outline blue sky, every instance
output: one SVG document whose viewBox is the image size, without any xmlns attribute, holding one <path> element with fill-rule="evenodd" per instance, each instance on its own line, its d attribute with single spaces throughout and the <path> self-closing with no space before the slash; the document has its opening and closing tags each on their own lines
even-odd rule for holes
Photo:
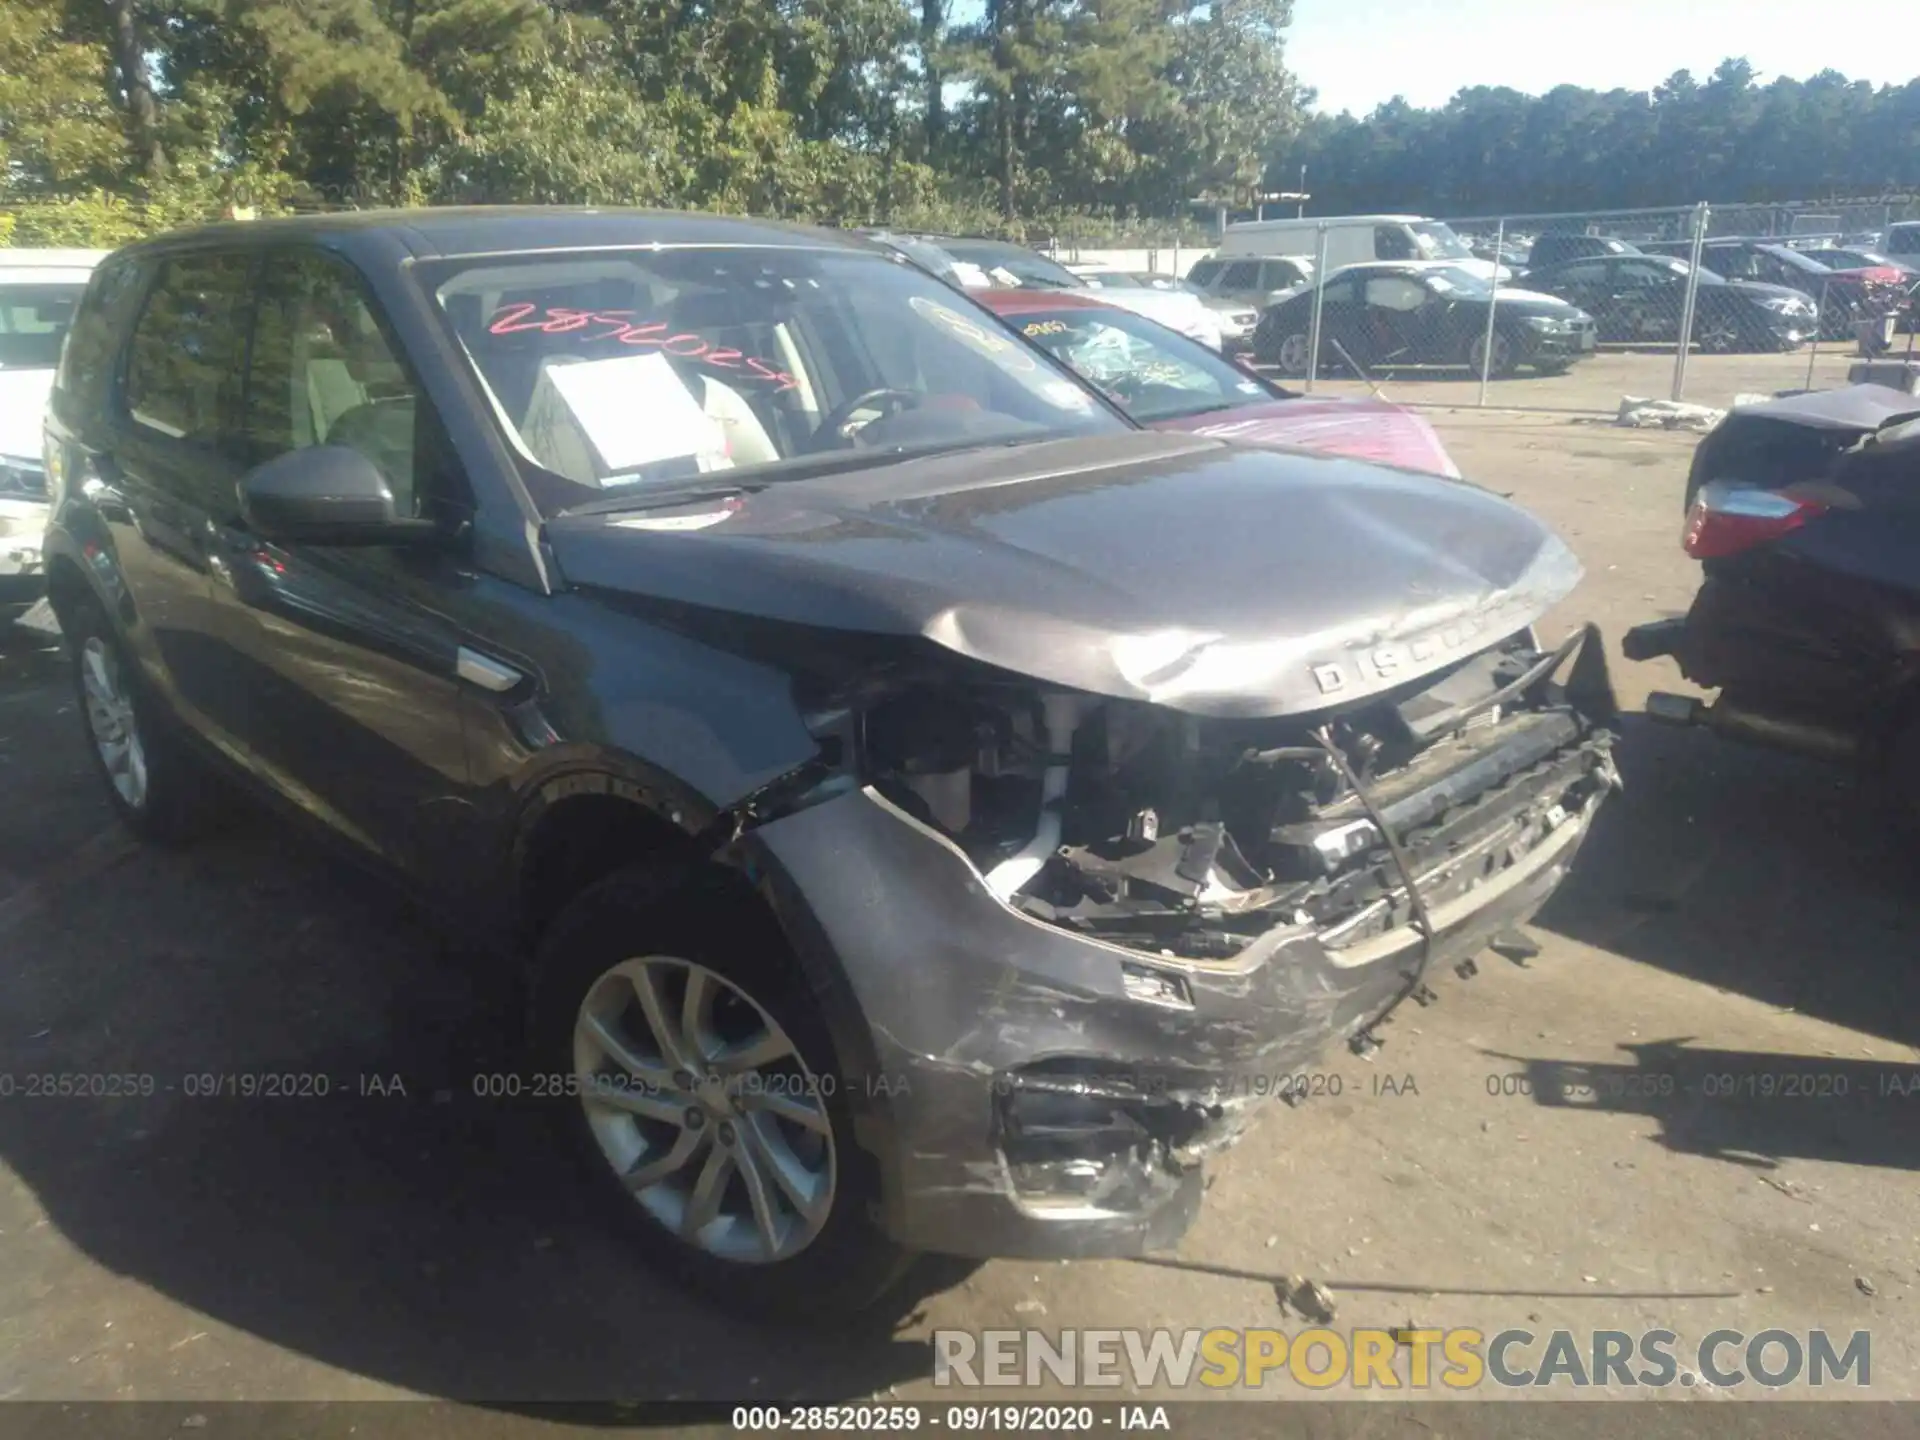
<svg viewBox="0 0 1920 1440">
<path fill-rule="evenodd" d="M 1920 72 L 1920 2 L 1895 0 L 1838 10 L 1814 0 L 1296 0 L 1287 40 L 1287 63 L 1302 82 L 1320 90 L 1319 110 L 1364 113 L 1398 93 L 1417 106 L 1438 106 L 1462 87 L 1486 83 L 1538 94 L 1559 84 L 1648 90 L 1678 68 L 1689 68 L 1702 79 L 1726 56 L 1744 56 L 1766 80 L 1783 73 L 1801 79 L 1828 68 L 1878 83 L 1903 83 Z"/>
</svg>

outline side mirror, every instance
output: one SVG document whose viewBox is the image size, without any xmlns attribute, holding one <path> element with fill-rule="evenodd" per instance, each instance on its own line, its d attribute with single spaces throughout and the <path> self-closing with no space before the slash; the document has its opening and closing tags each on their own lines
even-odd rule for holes
<svg viewBox="0 0 1920 1440">
<path fill-rule="evenodd" d="M 290 451 L 248 472 L 238 485 L 242 517 L 264 539 L 335 545 L 394 544 L 439 533 L 431 522 L 398 517 L 392 492 L 380 470 L 358 451 L 340 445 L 322 445 Z"/>
</svg>

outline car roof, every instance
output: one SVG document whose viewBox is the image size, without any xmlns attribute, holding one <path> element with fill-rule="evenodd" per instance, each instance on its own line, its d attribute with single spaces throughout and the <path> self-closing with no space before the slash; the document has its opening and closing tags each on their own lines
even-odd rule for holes
<svg viewBox="0 0 1920 1440">
<path fill-rule="evenodd" d="M 16 284 L 82 284 L 109 252 L 105 251 L 65 248 L 21 248 L 17 249 L 0 249 L 0 281 Z"/>
<path fill-rule="evenodd" d="M 359 211 L 213 224 L 171 233 L 127 247 L 133 253 L 192 248 L 330 240 L 345 249 L 373 234 L 393 237 L 416 257 L 429 258 L 636 246 L 721 246 L 851 250 L 878 253 L 879 247 L 849 232 L 739 217 L 625 208 L 521 206 L 463 206 Z"/>
</svg>

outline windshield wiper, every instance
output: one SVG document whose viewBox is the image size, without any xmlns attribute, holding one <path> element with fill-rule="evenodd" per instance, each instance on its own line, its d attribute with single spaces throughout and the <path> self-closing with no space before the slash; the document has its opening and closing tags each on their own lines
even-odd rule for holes
<svg viewBox="0 0 1920 1440">
<path fill-rule="evenodd" d="M 801 456 L 754 467 L 740 480 L 726 481 L 708 476 L 698 483 L 641 485 L 555 512 L 555 519 L 662 508 L 759 492 L 777 483 L 862 471 L 907 460 L 998 446 L 1021 444 L 1052 437 L 1049 431 L 1035 435 L 1005 436 L 988 440 L 972 439 L 911 447 L 896 447 L 830 452 L 815 456 Z"/>
</svg>

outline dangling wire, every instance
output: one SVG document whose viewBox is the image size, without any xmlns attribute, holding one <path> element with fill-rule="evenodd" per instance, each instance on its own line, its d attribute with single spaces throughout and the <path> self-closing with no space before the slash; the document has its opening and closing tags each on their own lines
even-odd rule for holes
<svg viewBox="0 0 1920 1440">
<path fill-rule="evenodd" d="M 1433 953 L 1434 928 L 1407 855 L 1359 776 L 1332 737 L 1329 725 L 1314 731 L 1314 738 L 1350 786 L 1366 814 L 1381 835 L 1408 894 L 1414 924 L 1421 936 L 1421 949 L 1419 959 L 1405 986 L 1380 1015 L 1354 1037 L 1354 1048 L 1364 1050 L 1373 1041 L 1372 1031 L 1389 1018 L 1405 1000 L 1420 990 Z"/>
</svg>

